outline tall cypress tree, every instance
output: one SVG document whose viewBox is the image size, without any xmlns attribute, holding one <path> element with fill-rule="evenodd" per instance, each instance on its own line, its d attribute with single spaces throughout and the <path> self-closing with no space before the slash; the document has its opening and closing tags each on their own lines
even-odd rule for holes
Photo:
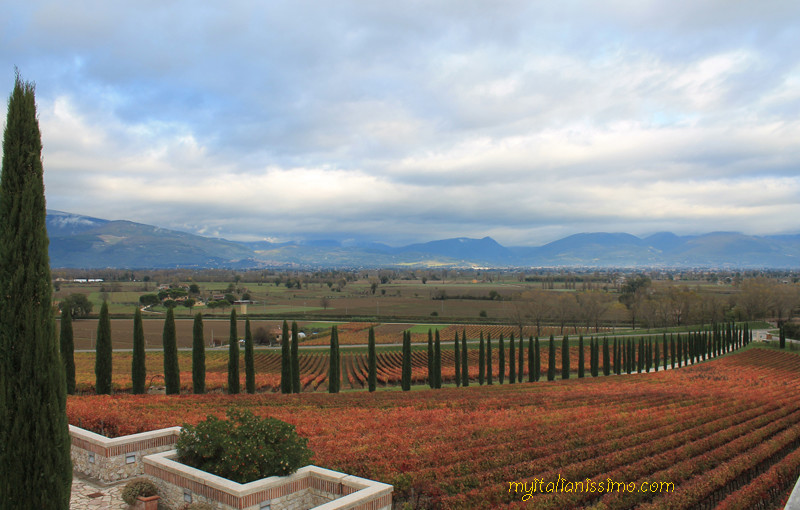
<svg viewBox="0 0 800 510">
<path fill-rule="evenodd" d="M 492 363 L 493 364 L 492 356 L 491 337 L 490 332 L 487 336 L 486 364 L 486 377 L 487 385 L 493 385 Z"/>
<path fill-rule="evenodd" d="M 435 388 L 435 378 L 434 374 L 435 360 L 435 356 L 433 342 L 433 336 L 432 331 L 429 327 L 428 334 L 427 358 L 428 374 L 428 383 L 430 388 Z"/>
<path fill-rule="evenodd" d="M 478 373 L 478 379 L 479 385 L 483 385 L 485 381 L 485 375 L 486 357 L 484 341 L 483 334 L 481 330 L 480 334 L 479 347 L 479 357 L 478 364 L 479 362 Z"/>
<path fill-rule="evenodd" d="M 506 363 L 505 362 L 505 350 L 503 334 L 501 332 L 498 343 L 498 358 L 499 364 L 498 375 L 499 383 L 504 385 Z"/>
<path fill-rule="evenodd" d="M 609 343 L 607 337 L 604 337 L 603 342 L 603 374 L 607 377 L 610 373 L 610 362 Z"/>
<path fill-rule="evenodd" d="M 455 378 L 455 382 L 457 388 L 461 385 L 461 368 L 460 341 L 459 336 L 457 330 L 455 334 L 454 347 L 454 358 Z"/>
<path fill-rule="evenodd" d="M 584 367 L 585 363 L 584 346 L 584 342 L 583 337 L 581 334 L 579 337 L 579 344 L 578 348 L 579 350 L 578 373 L 578 378 L 584 378 L 585 373 L 585 369 Z"/>
<path fill-rule="evenodd" d="M 338 335 L 338 329 L 336 325 L 332 326 L 331 334 L 329 362 L 328 389 L 329 393 L 339 393 L 341 380 L 340 365 L 340 359 Z"/>
<path fill-rule="evenodd" d="M 67 393 L 71 395 L 75 393 L 76 381 L 74 355 L 74 338 L 72 326 L 71 310 L 70 307 L 65 305 L 62 309 L 61 314 L 60 341 L 60 348 L 61 356 L 65 371 L 66 389 Z"/>
<path fill-rule="evenodd" d="M 296 321 L 292 321 L 292 337 L 290 357 L 291 357 L 291 369 L 292 391 L 294 393 L 300 393 L 301 387 L 300 383 L 299 356 L 299 330 Z"/>
<path fill-rule="evenodd" d="M 41 152 L 42 146 L 37 118 L 33 84 L 22 81 L 17 73 L 14 88 L 9 100 L 3 142 L 2 169 L 0 173 L 0 505 L 10 508 L 20 505 L 26 508 L 68 509 L 71 491 L 72 467 L 70 456 L 70 439 L 66 414 L 66 378 L 60 355 L 51 305 L 52 297 Z"/>
<path fill-rule="evenodd" d="M 531 335 L 528 342 L 528 382 L 534 382 L 536 373 L 534 365 L 535 361 L 534 344 L 533 336 Z"/>
<path fill-rule="evenodd" d="M 468 354 L 467 347 L 467 342 L 466 335 L 464 330 L 462 330 L 462 349 L 461 353 L 462 357 L 462 361 L 461 365 L 462 371 L 462 386 L 469 386 Z"/>
<path fill-rule="evenodd" d="M 137 306 L 134 314 L 133 329 L 133 342 L 132 365 L 132 394 L 143 394 L 145 391 L 146 377 L 146 364 L 145 343 L 143 329 L 141 309 Z"/>
<path fill-rule="evenodd" d="M 518 358 L 518 366 L 517 381 L 521 383 L 523 381 L 524 371 L 523 367 L 524 365 L 524 338 L 525 337 L 521 336 L 519 341 Z"/>
<path fill-rule="evenodd" d="M 441 367 L 442 369 L 441 358 L 441 343 L 440 338 L 439 331 L 438 328 L 435 332 L 434 347 L 434 362 L 435 384 L 435 388 L 442 388 L 442 374 Z"/>
<path fill-rule="evenodd" d="M 288 394 L 292 392 L 291 352 L 288 323 L 285 319 L 283 322 L 281 340 L 281 393 Z"/>
<path fill-rule="evenodd" d="M 548 374 L 547 372 L 548 381 L 552 381 L 555 380 L 555 365 L 556 359 L 554 341 L 554 337 L 552 334 L 549 341 L 548 364 Z"/>
<path fill-rule="evenodd" d="M 569 341 L 568 336 L 565 335 L 562 340 L 562 346 L 561 350 L 562 358 L 562 369 L 561 373 L 562 379 L 570 379 L 570 366 L 569 345 Z"/>
<path fill-rule="evenodd" d="M 409 391 L 411 387 L 411 355 L 410 332 L 406 331 L 403 336 L 402 353 L 401 387 L 402 391 Z"/>
<path fill-rule="evenodd" d="M 253 338 L 252 337 L 249 317 L 247 317 L 245 324 L 245 370 L 246 376 L 245 380 L 246 392 L 249 394 L 255 394 L 255 377 L 254 354 Z"/>
<path fill-rule="evenodd" d="M 660 360 L 659 351 L 659 343 L 657 339 L 654 343 L 654 371 L 658 373 Z"/>
<path fill-rule="evenodd" d="M 230 318 L 229 344 L 228 375 L 228 394 L 240 394 L 240 389 L 239 351 L 238 340 L 237 321 L 235 308 L 232 308 Z"/>
<path fill-rule="evenodd" d="M 173 309 L 171 306 L 167 311 L 162 337 L 164 362 L 164 372 L 166 391 L 167 394 L 180 394 L 180 376 L 178 362 L 176 334 Z"/>
<path fill-rule="evenodd" d="M 96 390 L 96 394 L 111 394 L 112 367 L 112 346 L 111 339 L 110 322 L 107 302 L 104 301 L 100 312 L 96 338 L 96 358 L 95 362 Z"/>
<path fill-rule="evenodd" d="M 513 332 L 509 339 L 509 383 L 513 385 L 516 381 L 517 376 L 516 371 L 516 366 L 515 362 L 516 358 L 515 347 L 515 338 Z"/>
<path fill-rule="evenodd" d="M 535 349 L 534 369 L 535 371 L 534 377 L 535 381 L 539 381 L 541 373 L 541 356 L 539 339 L 537 334 L 534 341 Z"/>
<path fill-rule="evenodd" d="M 205 394 L 205 373 L 206 375 L 205 358 L 204 327 L 202 319 L 202 315 L 199 311 L 194 317 L 193 328 L 192 366 L 193 393 L 198 394 Z"/>
<path fill-rule="evenodd" d="M 376 391 L 377 380 L 376 365 L 376 353 L 375 340 L 374 327 L 369 327 L 368 344 L 368 388 L 370 392 Z"/>
</svg>

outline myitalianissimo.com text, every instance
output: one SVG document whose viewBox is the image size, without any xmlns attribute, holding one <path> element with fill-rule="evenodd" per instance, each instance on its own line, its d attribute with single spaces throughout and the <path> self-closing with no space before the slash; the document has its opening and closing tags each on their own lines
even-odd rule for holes
<svg viewBox="0 0 800 510">
<path fill-rule="evenodd" d="M 531 481 L 521 482 L 509 482 L 509 492 L 522 493 L 522 501 L 526 501 L 536 493 L 549 493 L 558 492 L 573 493 L 580 492 L 595 493 L 618 492 L 674 492 L 674 483 L 661 481 L 657 482 L 616 482 L 610 478 L 600 481 L 596 481 L 588 478 L 582 481 L 574 482 L 568 481 L 559 474 L 557 480 L 548 482 L 543 479 L 535 478 Z"/>
</svg>

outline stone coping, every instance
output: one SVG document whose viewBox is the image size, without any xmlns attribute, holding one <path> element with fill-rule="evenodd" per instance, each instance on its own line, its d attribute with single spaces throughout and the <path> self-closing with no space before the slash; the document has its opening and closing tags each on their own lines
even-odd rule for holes
<svg viewBox="0 0 800 510">
<path fill-rule="evenodd" d="M 73 440 L 78 439 L 101 448 L 103 452 L 109 452 L 114 450 L 118 450 L 126 445 L 136 443 L 145 444 L 149 442 L 163 442 L 163 439 L 174 437 L 176 442 L 182 428 L 177 426 L 145 432 L 122 436 L 114 438 L 110 438 L 70 424 L 69 429 L 70 436 Z"/>
<path fill-rule="evenodd" d="M 300 468 L 293 474 L 286 476 L 274 476 L 242 484 L 211 474 L 176 461 L 177 450 L 170 451 L 149 455 L 143 458 L 148 473 L 147 466 L 151 466 L 194 483 L 220 491 L 236 498 L 243 499 L 253 494 L 276 489 L 307 478 L 313 478 L 338 484 L 356 490 L 332 502 L 316 507 L 322 510 L 345 509 L 364 504 L 365 500 L 370 500 L 393 494 L 393 486 L 391 485 L 354 476 L 311 465 Z"/>
</svg>

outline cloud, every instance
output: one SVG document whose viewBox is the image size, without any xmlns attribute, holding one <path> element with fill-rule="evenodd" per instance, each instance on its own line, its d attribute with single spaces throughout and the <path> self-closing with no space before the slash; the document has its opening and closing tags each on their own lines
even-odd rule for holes
<svg viewBox="0 0 800 510">
<path fill-rule="evenodd" d="M 0 36 L 0 83 L 12 84 L 14 63 L 27 79 L 36 80 L 49 207 L 98 217 L 121 218 L 233 238 L 363 237 L 396 244 L 452 236 L 492 236 L 505 244 L 539 244 L 572 232 L 604 230 L 643 234 L 661 230 L 689 233 L 722 229 L 757 233 L 798 232 L 800 137 L 796 27 L 800 6 L 796 2 L 736 3 L 721 1 L 684 4 L 616 0 L 612 2 L 504 3 L 502 8 L 481 2 L 447 1 L 392 4 L 277 2 L 256 6 L 244 1 L 219 6 L 180 2 L 127 6 L 89 1 L 80 9 L 42 0 L 11 6 Z"/>
</svg>

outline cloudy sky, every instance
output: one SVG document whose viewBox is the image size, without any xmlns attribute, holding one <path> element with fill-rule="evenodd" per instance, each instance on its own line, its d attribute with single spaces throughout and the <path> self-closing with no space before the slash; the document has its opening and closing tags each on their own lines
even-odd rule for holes
<svg viewBox="0 0 800 510">
<path fill-rule="evenodd" d="M 504 245 L 538 245 L 578 232 L 626 232 L 641 235 L 668 230 L 682 235 L 727 229 L 753 234 L 800 233 L 800 2 L 727 0 L 681 1 L 366 1 L 306 2 L 86 1 L 60 2 L 0 0 L 0 87 L 11 93 L 16 65 L 25 79 L 36 82 L 49 208 L 109 219 L 124 219 L 237 240 L 356 239 L 400 244 L 460 236 L 491 236 Z"/>
</svg>

